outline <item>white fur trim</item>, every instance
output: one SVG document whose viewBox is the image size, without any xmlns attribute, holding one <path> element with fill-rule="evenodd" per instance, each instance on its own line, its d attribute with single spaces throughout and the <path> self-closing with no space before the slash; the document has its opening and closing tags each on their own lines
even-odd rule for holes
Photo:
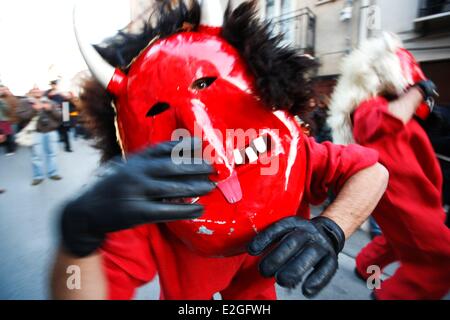
<svg viewBox="0 0 450 320">
<path fill-rule="evenodd" d="M 389 33 L 385 33 L 380 37 L 368 40 L 344 59 L 341 68 L 341 74 L 336 87 L 332 95 L 329 110 L 328 124 L 332 130 L 333 138 L 334 143 L 347 145 L 354 142 L 351 115 L 363 101 L 384 93 L 399 95 L 405 91 L 408 86 L 408 82 L 403 75 L 399 59 L 396 53 L 398 49 L 403 47 L 401 40 L 396 35 Z"/>
</svg>

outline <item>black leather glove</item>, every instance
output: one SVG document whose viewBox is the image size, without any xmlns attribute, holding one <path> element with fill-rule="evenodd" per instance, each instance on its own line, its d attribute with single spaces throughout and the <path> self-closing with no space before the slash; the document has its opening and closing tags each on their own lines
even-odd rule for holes
<svg viewBox="0 0 450 320">
<path fill-rule="evenodd" d="M 299 284 L 308 271 L 313 270 L 303 282 L 302 291 L 307 298 L 315 295 L 326 286 L 334 275 L 338 267 L 337 255 L 343 248 L 345 241 L 345 235 L 339 226 L 330 219 L 323 217 L 318 217 L 311 220 L 305 220 L 298 217 L 289 217 L 274 224 L 256 236 L 250 244 L 248 250 L 251 255 L 255 256 L 267 251 L 266 255 L 262 258 L 259 267 L 261 274 L 265 277 L 275 277 L 277 283 L 282 287 L 293 288 Z"/>
<path fill-rule="evenodd" d="M 200 164 L 175 164 L 171 158 L 172 149 L 181 142 L 168 142 L 149 149 L 130 158 L 127 162 L 113 168 L 111 173 L 96 183 L 76 199 L 68 203 L 62 212 L 62 238 L 65 249 L 76 256 L 83 257 L 92 253 L 101 246 L 107 233 L 128 229 L 141 224 L 164 222 L 175 220 L 190 219 L 198 218 L 203 213 L 203 207 L 196 204 L 186 204 L 179 200 L 183 198 L 197 197 L 209 193 L 215 186 L 207 177 L 214 171 L 210 165 L 199 159 Z M 194 150 L 200 148 L 200 141 L 188 139 L 182 143 L 189 143 Z M 169 199 L 178 199 L 173 202 Z"/>
<path fill-rule="evenodd" d="M 425 81 L 418 82 L 416 85 L 422 92 L 425 101 L 427 101 L 432 98 L 435 98 L 439 96 L 438 94 L 436 85 L 430 80 L 423 80 Z"/>
</svg>

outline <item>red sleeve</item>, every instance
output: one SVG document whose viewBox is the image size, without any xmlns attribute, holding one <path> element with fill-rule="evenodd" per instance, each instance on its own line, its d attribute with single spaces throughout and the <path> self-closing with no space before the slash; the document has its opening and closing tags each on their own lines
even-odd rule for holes
<svg viewBox="0 0 450 320">
<path fill-rule="evenodd" d="M 156 269 L 150 247 L 149 234 L 150 230 L 149 226 L 142 226 L 137 228 L 109 234 L 107 239 L 101 250 L 103 261 L 103 265 L 107 279 L 108 287 L 108 298 L 114 300 L 119 300 L 132 299 L 134 295 L 135 289 L 152 280 L 156 274 Z"/>
<path fill-rule="evenodd" d="M 318 144 L 313 138 L 309 138 L 306 142 L 307 161 L 306 188 L 306 197 L 311 204 L 316 205 L 323 203 L 327 197 L 329 189 L 337 194 L 347 180 L 358 172 L 377 163 L 378 159 L 378 153 L 374 150 L 357 145 L 342 146 L 326 142 L 322 144 Z"/>
<path fill-rule="evenodd" d="M 393 135 L 401 131 L 404 127 L 403 122 L 390 113 L 388 108 L 389 102 L 385 99 L 381 97 L 376 97 L 360 104 L 354 114 L 353 121 L 353 134 L 356 142 L 363 145 L 377 140 L 386 135 Z"/>
</svg>

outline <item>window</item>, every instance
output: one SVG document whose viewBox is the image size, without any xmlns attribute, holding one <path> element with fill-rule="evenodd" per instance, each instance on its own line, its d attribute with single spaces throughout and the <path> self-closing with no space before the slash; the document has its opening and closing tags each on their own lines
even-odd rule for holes
<svg viewBox="0 0 450 320">
<path fill-rule="evenodd" d="M 423 17 L 426 16 L 438 14 L 450 11 L 450 0 L 422 0 L 420 5 L 420 9 L 419 16 Z"/>
<path fill-rule="evenodd" d="M 295 35 L 296 23 L 295 19 L 292 19 L 292 14 L 291 14 L 293 10 L 292 5 L 292 1 L 290 0 L 281 0 L 281 13 L 280 30 L 284 35 L 284 39 L 286 43 L 286 44 L 290 44 L 292 45 L 295 41 Z"/>
<path fill-rule="evenodd" d="M 267 0 L 266 5 L 266 19 L 269 20 L 274 18 L 275 14 L 275 0 Z"/>
<path fill-rule="evenodd" d="M 297 48 L 302 54 L 307 54 L 314 55 L 315 35 L 315 24 L 316 18 L 313 12 L 307 7 L 300 9 L 298 7 L 298 0 L 266 0 L 266 20 L 272 21 L 274 25 L 273 32 L 277 34 L 280 33 L 284 35 L 283 40 L 283 44 Z M 326 0 L 330 2 L 335 0 Z"/>
<path fill-rule="evenodd" d="M 283 15 L 288 13 L 292 11 L 292 1 L 290 0 L 281 0 L 281 14 Z"/>
</svg>

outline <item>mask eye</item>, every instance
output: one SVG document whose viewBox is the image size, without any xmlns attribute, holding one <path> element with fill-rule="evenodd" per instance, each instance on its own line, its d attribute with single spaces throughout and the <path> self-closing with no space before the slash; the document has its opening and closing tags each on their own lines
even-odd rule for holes
<svg viewBox="0 0 450 320">
<path fill-rule="evenodd" d="M 158 103 L 157 103 L 151 107 L 146 116 L 146 117 L 150 117 L 155 116 L 165 111 L 170 108 L 170 105 L 168 103 L 160 102 Z"/>
<path fill-rule="evenodd" d="M 218 77 L 203 77 L 205 78 L 201 78 L 193 82 L 194 83 L 190 86 L 194 89 L 199 90 L 203 90 L 207 88 L 212 85 L 217 78 Z"/>
</svg>

